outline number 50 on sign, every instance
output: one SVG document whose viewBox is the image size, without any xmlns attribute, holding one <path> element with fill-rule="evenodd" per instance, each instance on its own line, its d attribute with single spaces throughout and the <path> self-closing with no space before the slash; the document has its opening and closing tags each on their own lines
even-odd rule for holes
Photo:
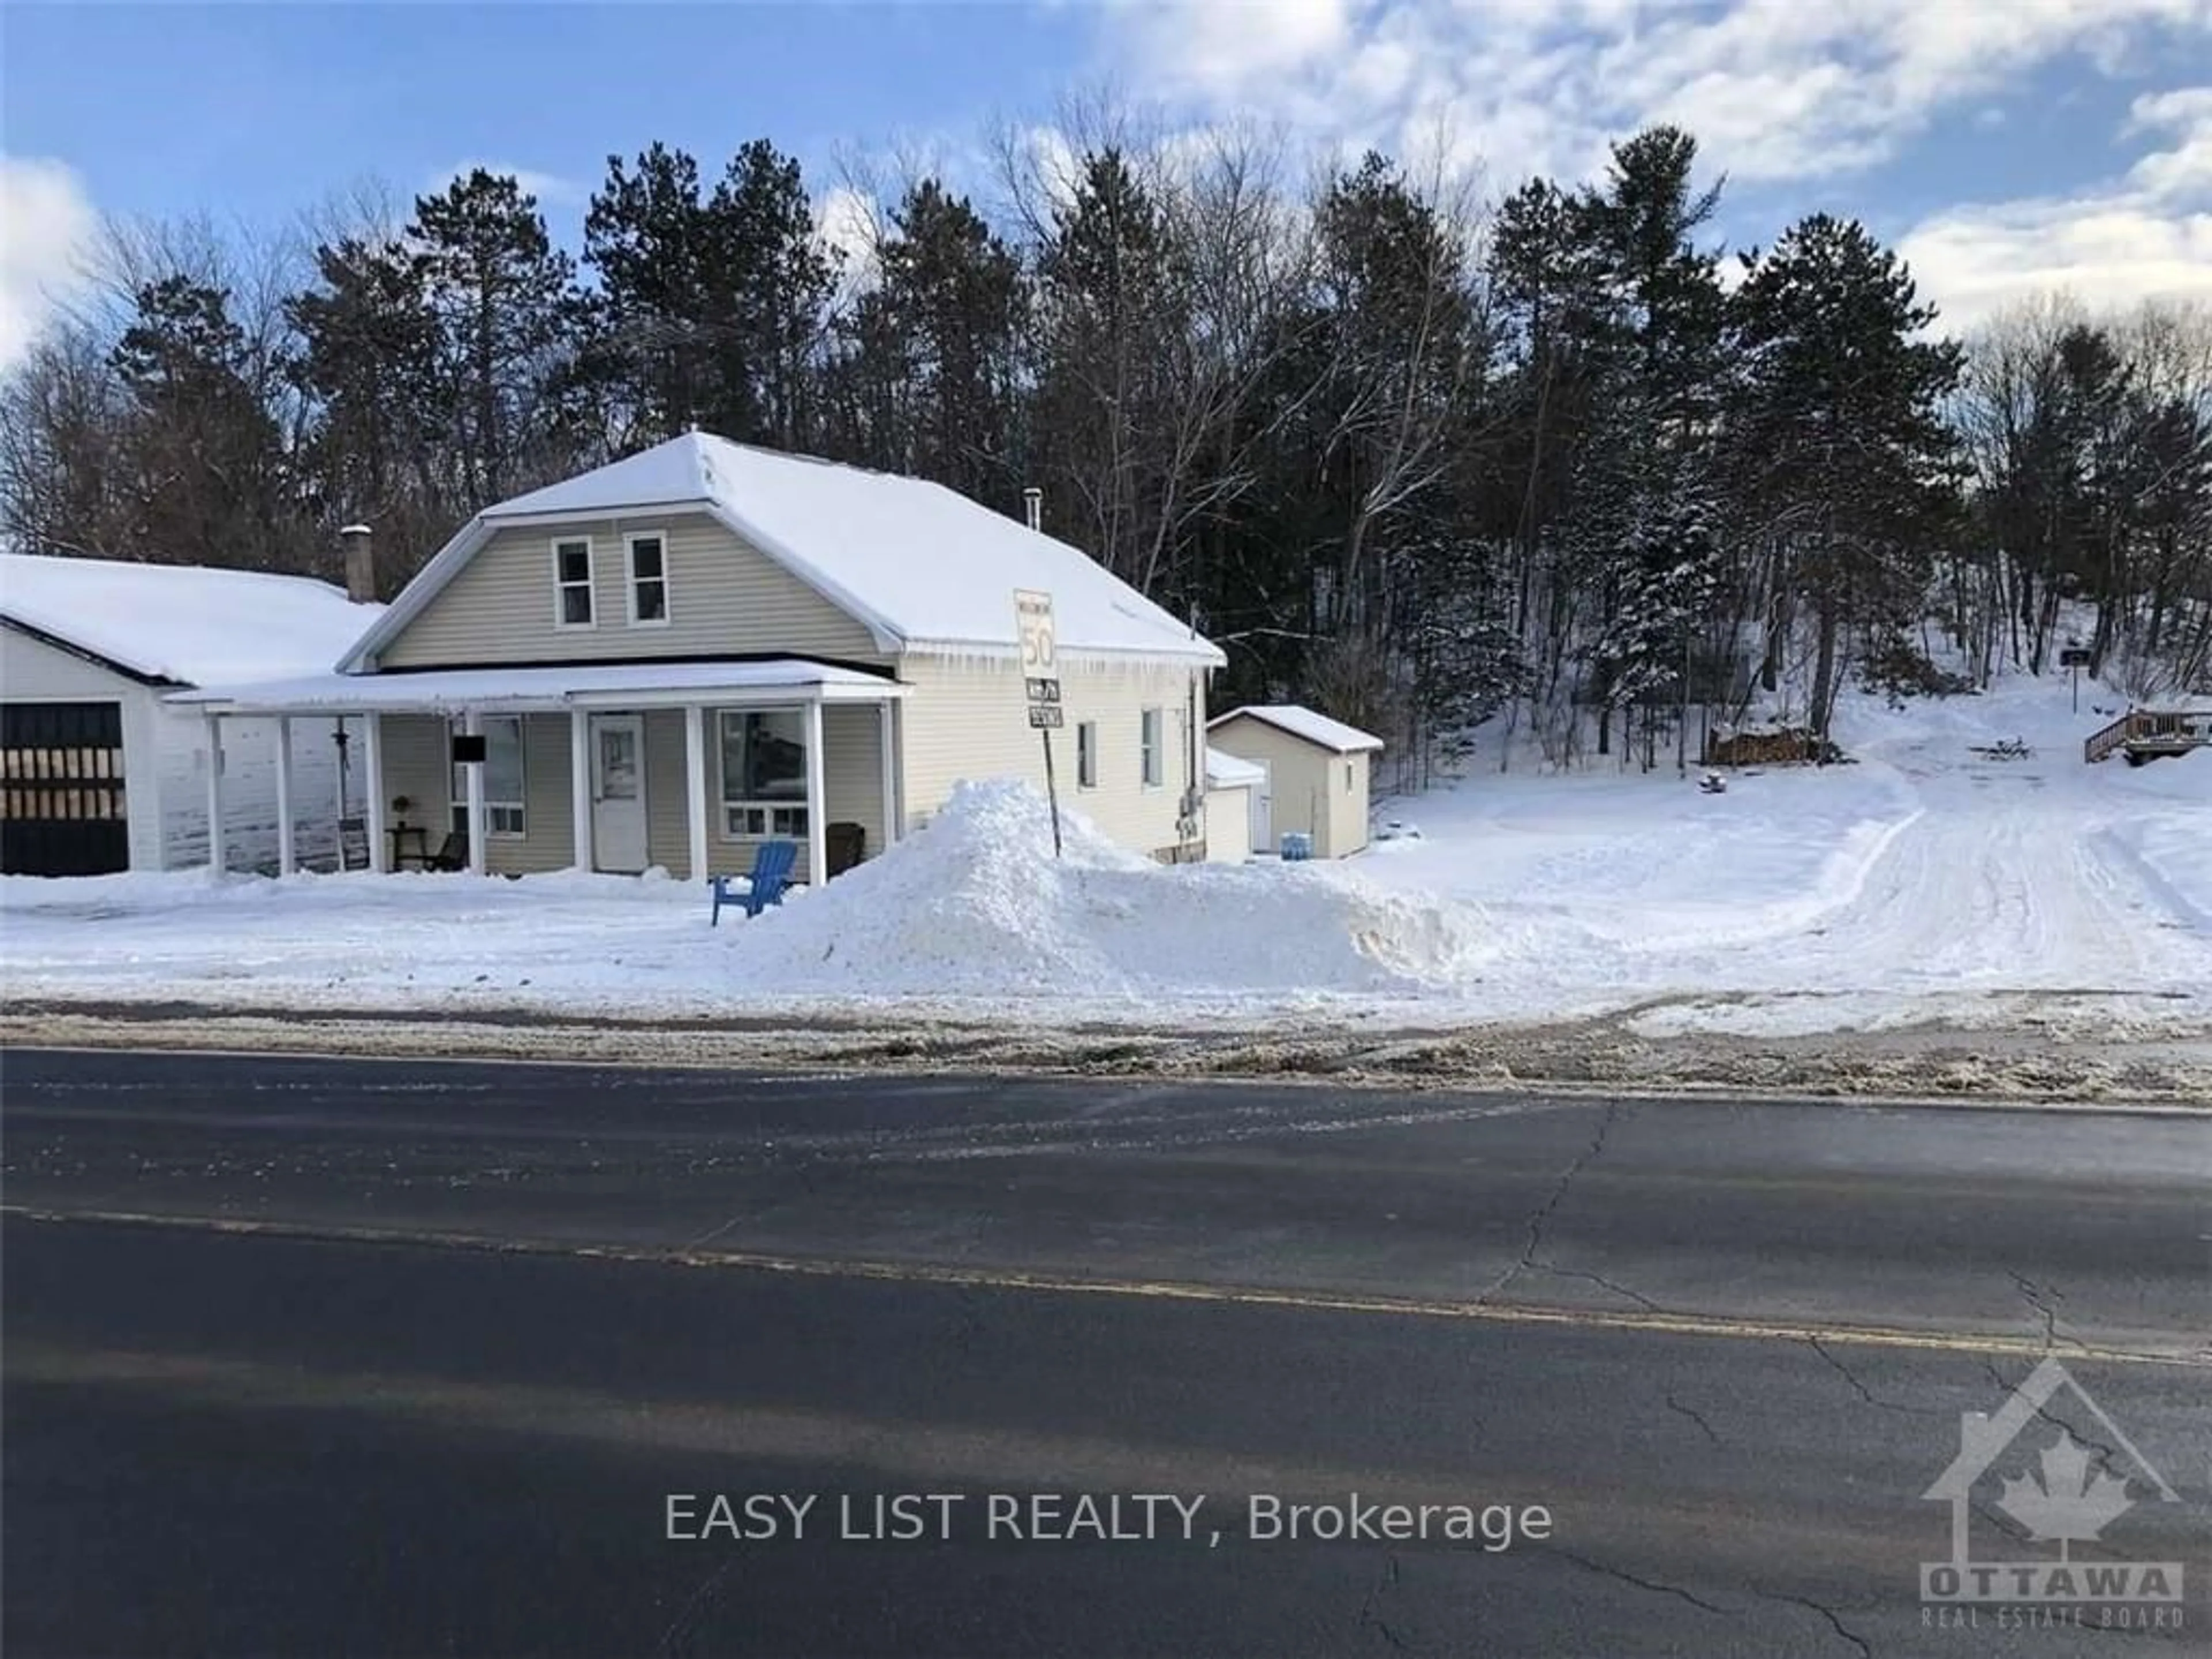
<svg viewBox="0 0 2212 1659">
<path fill-rule="evenodd" d="M 1056 675 L 1054 626 L 1051 595 L 1033 590 L 1015 590 L 1015 602 L 1024 675 L 1029 678 L 1051 678 Z"/>
</svg>

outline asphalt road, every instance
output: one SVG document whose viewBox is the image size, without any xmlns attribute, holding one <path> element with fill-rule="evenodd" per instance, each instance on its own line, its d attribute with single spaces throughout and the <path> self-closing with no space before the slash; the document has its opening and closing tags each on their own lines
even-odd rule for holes
<svg viewBox="0 0 2212 1659">
<path fill-rule="evenodd" d="M 1948 1553 L 1950 1510 L 1921 1496 L 1959 1450 L 1962 1412 L 1993 1412 L 2048 1348 L 2110 1419 L 2061 1394 L 2045 1410 L 2098 1446 L 2118 1427 L 2177 1501 L 2121 1460 L 2135 1503 L 2074 1559 L 2185 1561 L 2188 1597 L 2156 1650 L 2203 1650 L 2212 1506 L 2203 1427 L 2212 1322 L 2212 1125 L 2180 1117 L 1373 1094 L 1303 1088 L 848 1079 L 14 1051 L 0 1065 L 6 1191 L 1 1634 L 10 1653 L 1767 1654 L 2109 1651 L 2112 1636 L 1984 1610 L 1974 1630 L 1931 1628 L 1918 1567 Z M 1346 1509 L 1351 1496 L 1431 1509 L 1432 1536 L 1320 1540 L 1267 1535 L 1266 1498 Z M 2057 1431 L 2043 1421 L 1995 1466 L 1973 1508 L 1975 1558 L 2048 1559 L 1996 1500 Z M 801 1537 L 703 1536 L 715 1493 L 814 1498 Z M 879 1497 L 932 1493 L 915 1538 L 863 1540 Z M 1065 1537 L 1078 1495 L 1115 1495 L 1129 1538 Z M 1462 1504 L 1510 1546 L 1439 1536 Z"/>
</svg>

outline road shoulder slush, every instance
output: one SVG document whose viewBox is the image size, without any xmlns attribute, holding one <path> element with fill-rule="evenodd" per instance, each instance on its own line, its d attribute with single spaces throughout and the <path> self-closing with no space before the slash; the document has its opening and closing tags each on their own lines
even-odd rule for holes
<svg viewBox="0 0 2212 1659">
<path fill-rule="evenodd" d="M 2058 1042 L 2045 1033 L 1923 1026 L 1887 1031 L 1769 1038 L 1709 1034 L 1651 1036 L 1632 1030 L 1632 1012 L 1560 1024 L 1382 1030 L 1316 1024 L 1310 1029 L 1008 1024 L 900 1019 L 892 1014 L 802 1019 L 760 1016 L 706 1019 L 572 1016 L 520 1008 L 355 1012 L 264 1005 L 15 1000 L 0 1008 L 0 1047 L 118 1048 L 757 1070 L 844 1070 L 1316 1082 L 1350 1087 L 1540 1090 L 1565 1093 L 1782 1097 L 1973 1106 L 2045 1105 L 2212 1113 L 2212 1036 Z"/>
</svg>

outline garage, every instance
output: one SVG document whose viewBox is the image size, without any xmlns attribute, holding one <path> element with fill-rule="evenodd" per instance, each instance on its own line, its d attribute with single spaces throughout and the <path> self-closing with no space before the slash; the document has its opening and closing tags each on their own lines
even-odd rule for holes
<svg viewBox="0 0 2212 1659">
<path fill-rule="evenodd" d="M 129 869 L 131 859 L 125 780 L 121 706 L 118 701 L 0 703 L 0 874 L 70 876 L 111 873 Z"/>
<path fill-rule="evenodd" d="M 219 757 L 212 758 L 206 717 L 166 699 L 193 687 L 319 672 L 334 662 L 378 609 L 349 602 L 343 590 L 311 579 L 265 573 L 0 552 L 0 869 L 9 875 L 68 878 L 192 867 L 209 859 L 210 764 L 222 767 L 226 866 L 247 872 L 274 867 L 279 836 L 275 721 L 228 721 Z M 335 725 L 295 732 L 292 834 L 303 858 L 337 867 L 346 748 Z"/>
</svg>

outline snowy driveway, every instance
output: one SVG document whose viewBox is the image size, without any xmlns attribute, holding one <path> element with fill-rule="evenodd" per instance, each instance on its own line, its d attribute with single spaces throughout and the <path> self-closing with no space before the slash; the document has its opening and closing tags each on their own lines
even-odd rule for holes
<svg viewBox="0 0 2212 1659">
<path fill-rule="evenodd" d="M 1487 968 L 1501 1003 L 1526 1016 L 1600 989 L 1613 1007 L 1645 1006 L 1634 1024 L 1652 1035 L 1701 1029 L 1771 1036 L 1922 1023 L 2144 1034 L 2212 1024 L 2212 763 L 2201 757 L 2136 769 L 2081 762 L 2079 725 L 2044 688 L 1899 714 L 1860 710 L 1875 737 L 1857 765 L 1811 771 L 1778 769 L 1740 778 L 1723 796 L 1702 796 L 1671 775 L 1485 781 L 1406 807 L 1425 838 L 1380 847 L 1373 868 L 1389 884 L 1445 891 L 1509 924 L 1513 949 Z M 2034 753 L 2026 760 L 1993 761 L 1974 748 L 2025 734 Z"/>
</svg>

